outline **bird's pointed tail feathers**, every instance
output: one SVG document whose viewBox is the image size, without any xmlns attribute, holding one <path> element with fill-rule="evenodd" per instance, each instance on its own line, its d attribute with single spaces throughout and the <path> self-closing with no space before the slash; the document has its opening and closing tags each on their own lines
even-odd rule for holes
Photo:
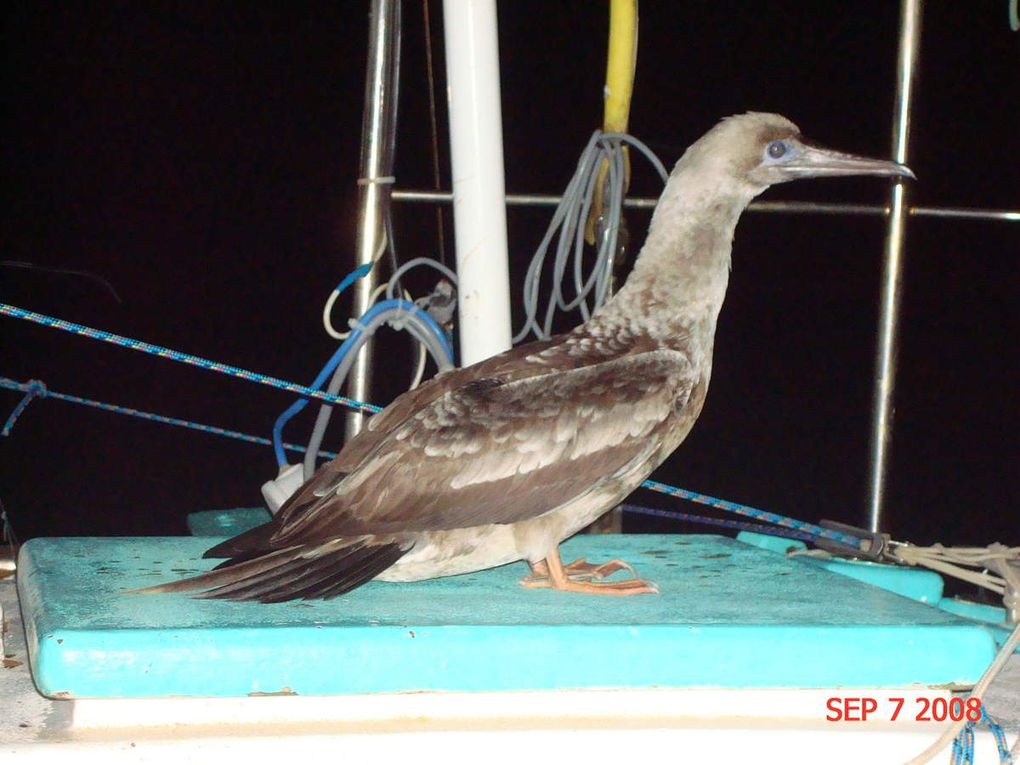
<svg viewBox="0 0 1020 765">
<path fill-rule="evenodd" d="M 198 592 L 194 597 L 271 603 L 297 599 L 332 598 L 350 591 L 370 580 L 389 567 L 407 552 L 408 547 L 394 542 L 379 542 L 365 538 L 356 538 L 339 544 L 335 541 L 314 545 L 299 545 L 252 557 L 251 553 L 240 554 L 208 572 L 189 578 L 129 591 L 130 594 L 146 594 Z"/>
</svg>

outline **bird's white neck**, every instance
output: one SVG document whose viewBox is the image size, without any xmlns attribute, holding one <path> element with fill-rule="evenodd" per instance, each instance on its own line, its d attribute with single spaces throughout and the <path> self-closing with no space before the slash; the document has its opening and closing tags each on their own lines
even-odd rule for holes
<svg viewBox="0 0 1020 765">
<path fill-rule="evenodd" d="M 650 335 L 663 342 L 673 337 L 697 335 L 697 340 L 710 346 L 728 283 L 732 243 L 736 222 L 755 194 L 753 190 L 722 183 L 712 174 L 700 173 L 686 166 L 682 158 L 672 174 L 655 210 L 647 239 L 624 286 L 588 323 L 596 325 L 611 325 Z"/>
</svg>

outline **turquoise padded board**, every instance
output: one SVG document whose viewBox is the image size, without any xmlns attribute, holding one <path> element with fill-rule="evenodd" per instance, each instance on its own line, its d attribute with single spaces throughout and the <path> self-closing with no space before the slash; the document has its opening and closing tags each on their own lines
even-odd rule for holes
<svg viewBox="0 0 1020 765">
<path fill-rule="evenodd" d="M 234 536 L 270 520 L 272 516 L 266 508 L 262 507 L 236 508 L 193 512 L 188 514 L 187 523 L 190 533 L 195 536 Z"/>
<path fill-rule="evenodd" d="M 120 591 L 187 575 L 211 566 L 200 554 L 214 541 L 207 538 L 39 538 L 24 544 L 19 561 L 18 584 L 36 685 L 47 696 L 76 697 L 238 696 L 255 693 L 331 694 L 433 690 L 496 691 L 519 689 L 615 687 L 799 687 L 936 685 L 975 682 L 994 655 L 994 642 L 985 628 L 915 601 L 729 538 L 705 535 L 578 536 L 564 545 L 564 559 L 624 557 L 660 586 L 661 594 L 620 598 L 523 589 L 516 583 L 528 570 L 521 563 L 475 574 L 411 584 L 372 583 L 340 599 L 271 605 L 195 600 L 182 595 L 128 596 Z"/>
</svg>

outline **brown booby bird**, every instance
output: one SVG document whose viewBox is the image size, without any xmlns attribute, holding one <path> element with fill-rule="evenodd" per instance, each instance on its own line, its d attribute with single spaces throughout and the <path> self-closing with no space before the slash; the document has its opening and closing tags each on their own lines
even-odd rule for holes
<svg viewBox="0 0 1020 765">
<path fill-rule="evenodd" d="M 298 491 L 271 521 L 211 548 L 205 557 L 229 559 L 206 574 L 141 590 L 147 592 L 201 591 L 198 597 L 269 602 L 339 596 L 370 580 L 411 581 L 476 571 L 525 559 L 533 569 L 524 586 L 621 595 L 656 592 L 654 584 L 638 578 L 602 582 L 608 574 L 631 567 L 622 561 L 562 563 L 557 546 L 620 502 L 680 445 L 700 414 L 710 381 L 715 328 L 729 279 L 732 239 L 739 216 L 753 198 L 772 185 L 797 178 L 858 175 L 911 176 L 904 165 L 826 150 L 805 141 L 796 125 L 776 114 L 749 113 L 724 119 L 686 151 L 673 170 L 655 210 L 647 240 L 625 285 L 584 324 L 564 335 L 518 347 L 470 367 L 449 371 L 397 398 Z"/>
</svg>

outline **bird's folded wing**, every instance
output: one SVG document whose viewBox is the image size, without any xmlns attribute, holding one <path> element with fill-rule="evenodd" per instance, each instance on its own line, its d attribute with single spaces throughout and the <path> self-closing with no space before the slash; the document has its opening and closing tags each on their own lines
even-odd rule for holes
<svg viewBox="0 0 1020 765">
<path fill-rule="evenodd" d="M 684 406 L 695 383 L 689 364 L 683 354 L 658 349 L 577 369 L 551 372 L 507 382 L 487 377 L 452 388 L 390 426 L 358 464 L 341 471 L 328 465 L 287 506 L 272 537 L 272 547 L 337 536 L 398 533 L 511 523 L 545 514 L 612 478 L 614 473 L 655 447 L 654 439 L 675 412 Z"/>
</svg>

